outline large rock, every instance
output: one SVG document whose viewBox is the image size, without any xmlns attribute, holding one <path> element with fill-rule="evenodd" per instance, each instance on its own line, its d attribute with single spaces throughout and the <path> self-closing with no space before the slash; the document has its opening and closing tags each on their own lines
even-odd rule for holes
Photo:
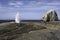
<svg viewBox="0 0 60 40">
<path fill-rule="evenodd" d="M 58 21 L 58 16 L 55 10 L 51 10 L 49 11 L 48 11 L 46 15 L 43 16 L 42 20 L 45 21 Z"/>
</svg>

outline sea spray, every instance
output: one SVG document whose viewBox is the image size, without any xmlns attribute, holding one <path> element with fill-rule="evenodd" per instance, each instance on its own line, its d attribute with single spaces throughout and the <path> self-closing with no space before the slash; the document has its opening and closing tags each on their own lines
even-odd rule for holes
<svg viewBox="0 0 60 40">
<path fill-rule="evenodd" d="M 20 26 L 20 20 L 21 22 L 20 17 L 20 15 L 18 11 L 15 17 L 15 20 L 16 26 Z"/>
</svg>

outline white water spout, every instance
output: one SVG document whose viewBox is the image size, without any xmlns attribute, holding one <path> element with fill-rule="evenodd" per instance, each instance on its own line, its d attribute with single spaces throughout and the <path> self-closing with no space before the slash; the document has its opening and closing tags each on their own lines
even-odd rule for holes
<svg viewBox="0 0 60 40">
<path fill-rule="evenodd" d="M 20 16 L 19 12 L 18 12 L 15 17 L 15 21 L 16 23 L 20 23 Z"/>
</svg>

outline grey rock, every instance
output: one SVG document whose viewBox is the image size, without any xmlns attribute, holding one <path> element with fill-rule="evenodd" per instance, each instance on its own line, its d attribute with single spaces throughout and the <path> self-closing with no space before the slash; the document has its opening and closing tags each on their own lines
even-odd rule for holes
<svg viewBox="0 0 60 40">
<path fill-rule="evenodd" d="M 47 12 L 47 14 L 42 17 L 42 20 L 45 21 L 58 21 L 58 16 L 55 10 L 51 10 Z"/>
<path fill-rule="evenodd" d="M 54 32 L 51 32 L 45 29 L 44 30 L 36 30 L 36 31 L 32 31 L 28 33 L 25 33 L 21 35 L 21 37 L 18 38 L 13 40 L 59 40 L 59 38 L 57 37 L 60 36 L 57 33 L 56 34 Z M 58 36 L 57 35 L 58 35 Z"/>
</svg>

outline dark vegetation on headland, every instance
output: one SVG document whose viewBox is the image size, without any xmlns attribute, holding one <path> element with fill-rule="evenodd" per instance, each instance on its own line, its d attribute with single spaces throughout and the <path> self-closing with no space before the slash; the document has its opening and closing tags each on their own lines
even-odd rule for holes
<svg viewBox="0 0 60 40">
<path fill-rule="evenodd" d="M 21 22 L 41 22 L 43 20 L 21 20 Z M 0 23 L 10 22 L 14 22 L 16 20 L 0 20 Z"/>
<path fill-rule="evenodd" d="M 11 22 L 15 20 L 13 20 L 0 20 L 0 23 Z"/>
<path fill-rule="evenodd" d="M 21 22 L 42 22 L 44 20 L 21 20 Z M 0 20 L 0 23 L 10 22 L 14 22 L 16 20 Z M 59 19 L 58 21 L 60 21 Z"/>
</svg>

